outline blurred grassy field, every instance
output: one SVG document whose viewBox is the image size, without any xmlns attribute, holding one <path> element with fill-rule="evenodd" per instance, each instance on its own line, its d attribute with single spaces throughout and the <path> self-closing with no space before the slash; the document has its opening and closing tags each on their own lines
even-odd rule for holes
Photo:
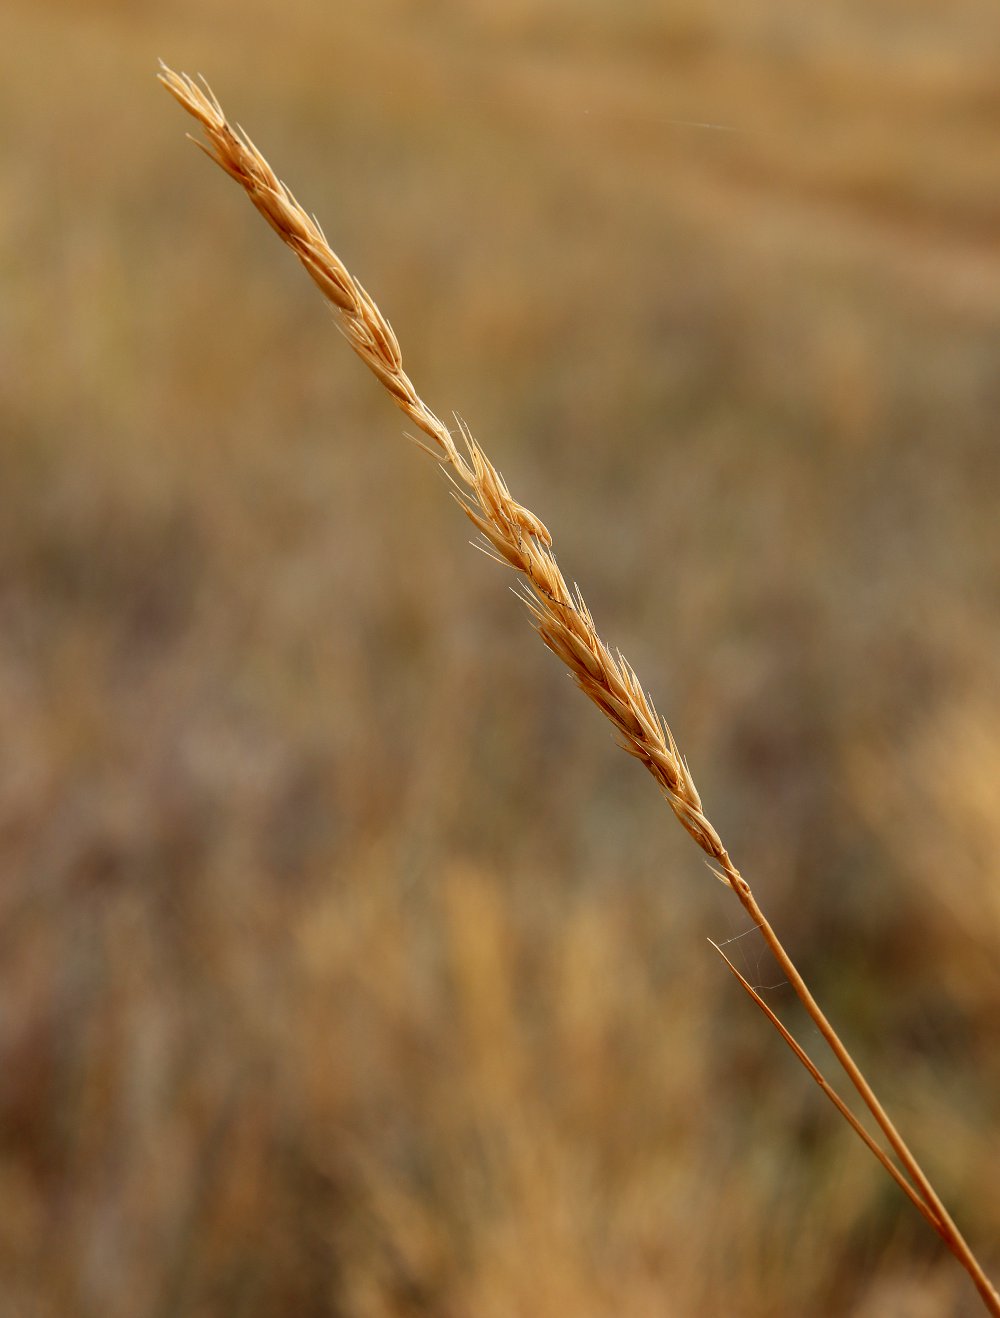
<svg viewBox="0 0 1000 1318">
<path fill-rule="evenodd" d="M 182 140 L 189 124 L 153 79 L 157 57 L 207 77 L 393 320 L 413 380 L 439 414 L 461 411 L 522 500 L 552 527 L 561 561 L 668 716 L 726 844 L 994 1276 L 1000 1271 L 1000 537 L 997 530 L 1000 283 L 1000 11 L 988 0 L 693 3 L 445 0 L 348 5 L 12 1 L 0 14 L 0 865 L 0 1312 L 25 1318 L 605 1316 L 938 1318 L 979 1312 L 971 1285 L 756 1014 L 706 944 L 742 934 L 745 923 L 643 776 L 531 635 L 502 574 L 475 552 L 438 471 L 400 438 L 401 420 L 341 341 L 317 294 L 234 188 Z M 776 983 L 754 933 L 732 946 L 753 983 Z M 767 998 L 795 1023 L 788 989 Z"/>
</svg>

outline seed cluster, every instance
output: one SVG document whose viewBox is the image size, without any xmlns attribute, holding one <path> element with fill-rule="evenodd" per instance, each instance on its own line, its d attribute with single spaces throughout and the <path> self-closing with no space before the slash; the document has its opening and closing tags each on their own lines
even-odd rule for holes
<svg viewBox="0 0 1000 1318">
<path fill-rule="evenodd" d="M 429 440 L 416 442 L 446 467 L 454 479 L 460 505 L 482 536 L 489 553 L 521 574 L 525 587 L 521 594 L 543 643 L 563 661 L 578 686 L 612 722 L 622 747 L 648 767 L 681 824 L 708 855 L 721 864 L 729 883 L 737 876 L 718 834 L 705 815 L 693 778 L 668 726 L 659 716 L 627 660 L 604 645 L 579 589 L 570 590 L 553 552 L 551 535 L 537 516 L 515 500 L 501 476 L 463 422 L 456 422 L 461 443 L 420 397 L 403 368 L 401 351 L 393 329 L 371 297 L 331 248 L 318 222 L 303 209 L 243 131 L 230 125 L 210 89 L 164 67 L 159 77 L 169 91 L 203 126 L 209 144 L 196 143 L 240 185 L 279 237 L 292 249 L 316 285 L 337 310 L 346 339 L 396 403 Z"/>
</svg>

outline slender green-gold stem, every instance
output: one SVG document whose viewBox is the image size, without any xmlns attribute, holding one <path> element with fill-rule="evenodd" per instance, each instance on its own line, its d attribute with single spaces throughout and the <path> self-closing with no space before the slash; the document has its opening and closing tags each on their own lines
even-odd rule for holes
<svg viewBox="0 0 1000 1318">
<path fill-rule="evenodd" d="M 883 1132 L 930 1212 L 923 1214 L 969 1273 L 989 1311 L 1000 1318 L 1000 1297 L 920 1166 L 834 1028 L 820 1007 L 756 901 L 749 885 L 727 856 L 722 864 L 723 872 L 738 899 L 759 930 L 776 961 L 847 1076 Z"/>
<path fill-rule="evenodd" d="M 873 1138 L 804 1050 L 761 996 L 735 966 L 719 944 L 710 939 L 710 943 L 720 955 L 734 976 L 779 1034 L 801 1064 L 851 1127 L 928 1223 L 940 1234 L 940 1222 L 920 1195 L 878 1143 Z"/>
</svg>

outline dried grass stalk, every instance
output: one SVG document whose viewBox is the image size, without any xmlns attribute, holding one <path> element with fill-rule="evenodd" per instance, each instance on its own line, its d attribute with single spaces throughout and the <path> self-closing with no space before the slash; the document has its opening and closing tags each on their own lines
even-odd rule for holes
<svg viewBox="0 0 1000 1318">
<path fill-rule="evenodd" d="M 460 506 L 482 537 L 487 553 L 521 575 L 521 597 L 544 644 L 562 661 L 579 687 L 613 724 L 620 745 L 648 768 L 680 823 L 709 858 L 714 874 L 730 887 L 761 932 L 781 968 L 898 1157 L 899 1168 L 853 1118 L 845 1104 L 748 983 L 730 966 L 750 995 L 877 1158 L 969 1272 L 988 1311 L 1000 1318 L 1000 1298 L 920 1167 L 837 1034 L 810 993 L 706 815 L 690 771 L 666 722 L 661 718 L 626 659 L 603 642 L 579 588 L 569 588 L 553 552 L 551 535 L 537 516 L 515 500 L 505 482 L 462 420 L 457 422 L 459 441 L 421 398 L 403 368 L 401 350 L 391 326 L 367 292 L 331 248 L 317 220 L 302 208 L 243 130 L 230 125 L 210 88 L 162 66 L 160 81 L 202 126 L 208 143 L 196 142 L 238 184 L 285 244 L 291 248 L 327 300 L 334 306 L 349 344 L 426 438 L 416 442 L 450 471 Z"/>
</svg>

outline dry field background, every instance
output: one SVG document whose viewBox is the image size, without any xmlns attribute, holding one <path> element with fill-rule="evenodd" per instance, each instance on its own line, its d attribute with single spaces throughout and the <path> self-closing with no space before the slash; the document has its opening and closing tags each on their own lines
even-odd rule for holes
<svg viewBox="0 0 1000 1318">
<path fill-rule="evenodd" d="M 532 635 L 501 573 L 474 551 L 438 471 L 400 437 L 401 419 L 339 338 L 319 296 L 240 195 L 182 139 L 189 123 L 154 81 L 156 58 L 204 72 L 393 320 L 413 381 L 438 413 L 462 412 L 523 501 L 551 526 L 562 562 L 670 720 L 727 846 L 995 1278 L 1000 1236 L 1000 446 L 1000 12 L 990 0 L 693 3 L 445 0 L 341 6 L 12 2 L 0 16 L 0 1312 L 27 1318 L 562 1316 L 942 1318 L 979 1312 L 970 1283 L 750 1006 L 706 943 L 742 934 L 744 920 L 654 791 Z M 753 983 L 775 984 L 756 933 L 732 945 Z M 776 985 L 766 997 L 796 1022 L 788 991 Z"/>
</svg>

